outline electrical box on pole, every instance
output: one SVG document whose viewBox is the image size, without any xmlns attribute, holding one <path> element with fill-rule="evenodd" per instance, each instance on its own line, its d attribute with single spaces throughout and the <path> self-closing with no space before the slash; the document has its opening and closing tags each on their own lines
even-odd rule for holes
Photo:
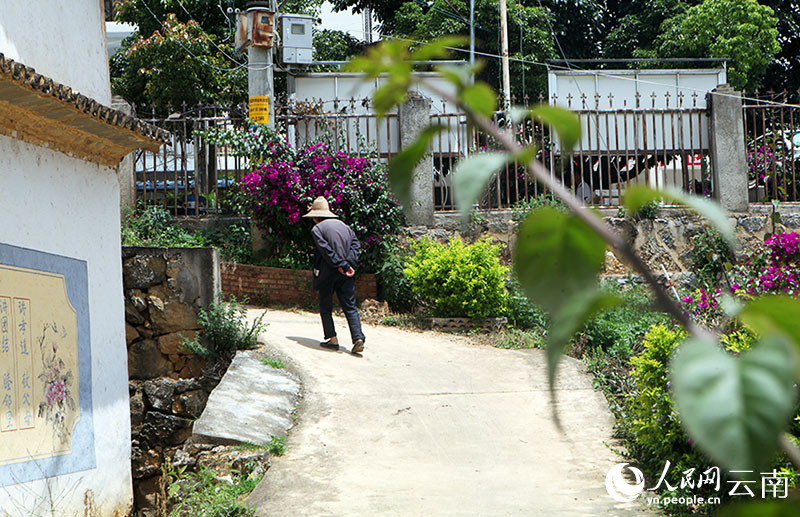
<svg viewBox="0 0 800 517">
<path fill-rule="evenodd" d="M 284 14 L 280 16 L 281 38 L 281 58 L 283 63 L 288 64 L 311 64 L 313 61 L 313 47 L 312 28 L 315 18 L 311 16 L 292 14 Z"/>
<path fill-rule="evenodd" d="M 275 29 L 274 24 L 275 14 L 273 1 L 265 2 L 251 2 L 247 4 L 245 12 L 237 15 L 236 46 L 240 51 L 247 47 L 248 61 L 249 116 L 253 121 L 274 127 L 274 93 L 273 70 L 273 48 L 275 36 Z"/>
</svg>

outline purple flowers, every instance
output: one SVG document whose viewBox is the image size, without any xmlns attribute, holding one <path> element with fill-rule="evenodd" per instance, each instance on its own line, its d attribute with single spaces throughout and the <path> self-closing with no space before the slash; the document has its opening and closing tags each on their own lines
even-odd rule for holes
<svg viewBox="0 0 800 517">
<path fill-rule="evenodd" d="M 762 251 L 751 254 L 745 262 L 733 271 L 733 281 L 731 287 L 735 292 L 742 290 L 750 296 L 757 296 L 763 294 L 777 294 L 781 293 L 795 295 L 800 294 L 800 273 L 798 266 L 800 259 L 800 236 L 795 232 L 786 232 L 773 235 L 766 239 Z"/>
<path fill-rule="evenodd" d="M 281 143 L 271 144 L 263 162 L 241 180 L 240 187 L 243 202 L 258 227 L 267 234 L 275 254 L 291 255 L 309 253 L 313 250 L 306 225 L 299 224 L 309 205 L 317 196 L 326 196 L 332 210 L 351 226 L 362 243 L 362 257 L 368 269 L 377 266 L 380 243 L 388 236 L 394 236 L 399 228 L 401 211 L 389 190 L 384 165 L 366 158 L 332 150 L 326 142 L 318 142 L 296 151 Z M 256 139 L 262 135 L 256 133 L 251 136 Z"/>
</svg>

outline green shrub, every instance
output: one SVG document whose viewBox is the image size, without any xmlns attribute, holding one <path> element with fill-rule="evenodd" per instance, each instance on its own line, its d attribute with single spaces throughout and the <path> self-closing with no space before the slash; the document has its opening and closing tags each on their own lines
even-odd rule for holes
<svg viewBox="0 0 800 517">
<path fill-rule="evenodd" d="M 197 234 L 199 239 L 201 239 L 219 250 L 220 257 L 223 261 L 248 264 L 253 262 L 251 233 L 248 225 L 241 223 L 235 223 L 223 228 L 215 228 L 202 230 Z"/>
<path fill-rule="evenodd" d="M 123 246 L 183 247 L 201 247 L 209 245 L 207 240 L 201 236 L 192 234 L 186 230 L 174 225 L 170 213 L 164 208 L 160 206 L 148 206 L 138 213 L 130 211 L 123 215 L 121 230 L 121 240 Z"/>
<path fill-rule="evenodd" d="M 549 324 L 549 318 L 546 312 L 538 306 L 529 301 L 522 291 L 518 280 L 512 276 L 507 280 L 507 287 L 509 294 L 506 315 L 511 325 L 519 329 L 536 329 L 540 331 L 544 334 Z"/>
<path fill-rule="evenodd" d="M 386 301 L 393 312 L 409 312 L 415 304 L 415 299 L 409 278 L 404 271 L 405 263 L 409 257 L 397 246 L 392 246 L 393 249 L 383 254 L 386 258 L 376 273 L 379 299 Z"/>
<path fill-rule="evenodd" d="M 167 489 L 169 516 L 201 515 L 211 517 L 255 516 L 255 510 L 240 502 L 255 489 L 264 474 L 255 470 L 252 464 L 248 465 L 244 472 L 230 471 L 231 482 L 217 480 L 217 472 L 203 465 L 197 472 L 187 472 L 185 467 L 175 468 L 165 462 L 164 478 Z"/>
<path fill-rule="evenodd" d="M 268 324 L 264 323 L 263 318 L 267 315 L 265 310 L 249 327 L 246 322 L 247 307 L 233 297 L 228 301 L 221 301 L 217 303 L 212 303 L 209 310 L 201 309 L 198 313 L 198 319 L 202 329 L 200 336 L 195 340 L 184 339 L 181 346 L 186 350 L 204 358 L 213 358 L 229 356 L 239 350 L 254 348 L 257 344 L 258 335 L 265 330 Z"/>
<path fill-rule="evenodd" d="M 640 286 L 635 286 L 617 293 L 623 297 L 623 304 L 602 312 L 593 317 L 586 325 L 583 331 L 586 341 L 586 346 L 590 349 L 601 349 L 614 356 L 626 359 L 634 352 L 637 346 L 648 330 L 652 325 L 668 322 L 667 316 L 653 310 L 650 298 L 646 290 Z"/>
<path fill-rule="evenodd" d="M 410 257 L 405 272 L 409 279 L 413 292 L 420 301 L 428 306 L 435 317 L 456 317 L 483 318 L 505 314 L 509 296 L 505 287 L 505 280 L 510 269 L 499 262 L 500 247 L 490 243 L 488 239 L 482 239 L 471 245 L 466 245 L 458 236 L 444 246 L 424 237 L 411 244 L 415 254 Z"/>
</svg>

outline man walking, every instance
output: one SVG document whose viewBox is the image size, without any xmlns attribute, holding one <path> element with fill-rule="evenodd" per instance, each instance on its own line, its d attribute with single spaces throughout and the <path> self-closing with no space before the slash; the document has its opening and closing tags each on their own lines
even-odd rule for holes
<svg viewBox="0 0 800 517">
<path fill-rule="evenodd" d="M 324 341 L 319 344 L 328 349 L 338 349 L 339 344 L 332 317 L 333 293 L 335 292 L 347 319 L 353 344 L 352 354 L 363 352 L 365 340 L 355 300 L 355 286 L 354 275 L 360 253 L 360 243 L 351 228 L 341 221 L 338 216 L 331 212 L 327 200 L 323 197 L 317 197 L 304 217 L 313 218 L 315 225 L 311 231 L 315 246 L 313 288 L 318 291 L 320 313 L 324 334 Z"/>
</svg>

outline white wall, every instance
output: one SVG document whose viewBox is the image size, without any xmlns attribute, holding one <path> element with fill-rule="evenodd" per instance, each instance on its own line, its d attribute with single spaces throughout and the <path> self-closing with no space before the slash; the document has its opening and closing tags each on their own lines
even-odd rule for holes
<svg viewBox="0 0 800 517">
<path fill-rule="evenodd" d="M 125 515 L 132 505 L 127 357 L 125 342 L 119 223 L 119 185 L 115 170 L 69 157 L 61 153 L 0 136 L 0 205 L 3 214 L 0 226 L 0 243 L 85 260 L 88 272 L 88 299 L 91 341 L 92 401 L 95 468 L 22 484 L 0 487 L 0 515 L 84 515 L 86 492 L 90 490 L 97 515 Z M 104 104 L 111 103 L 100 0 L 2 0 L 0 10 L 0 52 Z"/>
<path fill-rule="evenodd" d="M 0 513 L 40 515 L 36 505 L 50 506 L 49 493 L 58 494 L 56 515 L 83 515 L 85 490 L 92 490 L 99 515 L 114 515 L 115 510 L 124 510 L 132 504 L 130 460 L 130 434 L 127 359 L 125 341 L 119 223 L 119 188 L 115 170 L 68 157 L 59 153 L 0 136 L 0 174 L 2 181 L 0 204 L 3 208 L 3 223 L 0 227 L 0 242 L 87 261 L 91 345 L 94 446 L 96 469 L 65 475 L 47 482 L 36 481 L 20 486 L 0 487 Z"/>
<path fill-rule="evenodd" d="M 35 68 L 38 72 L 71 87 L 81 93 L 105 105 L 110 105 L 109 75 L 106 54 L 104 17 L 101 9 L 103 0 L 0 0 L 0 52 L 14 60 Z"/>
</svg>

